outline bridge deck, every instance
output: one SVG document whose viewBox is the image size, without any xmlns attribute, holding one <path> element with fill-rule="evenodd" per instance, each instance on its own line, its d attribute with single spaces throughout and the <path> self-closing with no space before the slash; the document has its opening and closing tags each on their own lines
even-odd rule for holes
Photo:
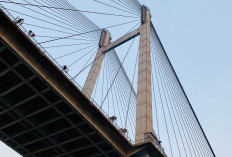
<svg viewBox="0 0 232 157">
<path fill-rule="evenodd" d="M 0 104 L 0 139 L 17 152 L 24 156 L 35 156 L 39 157 L 60 156 L 64 157 L 69 156 L 79 156 L 83 157 L 96 156 L 109 156 L 113 157 L 124 156 L 136 156 L 134 152 L 141 150 L 148 150 L 155 156 L 162 156 L 156 147 L 150 142 L 146 142 L 142 145 L 133 146 L 101 112 L 85 96 L 30 40 L 1 10 L 0 13 Z"/>
<path fill-rule="evenodd" d="M 64 156 L 68 155 L 79 156 L 89 156 L 98 154 L 98 156 L 104 155 L 115 156 L 119 156 L 119 154 L 113 149 L 111 145 L 104 140 L 95 129 L 93 129 L 83 117 L 57 93 L 41 78 L 38 76 L 16 57 L 13 54 L 8 48 L 1 47 L 0 60 L 0 136 L 1 140 L 10 146 L 24 156 L 31 154 L 34 154 L 39 157 L 50 156 Z"/>
</svg>

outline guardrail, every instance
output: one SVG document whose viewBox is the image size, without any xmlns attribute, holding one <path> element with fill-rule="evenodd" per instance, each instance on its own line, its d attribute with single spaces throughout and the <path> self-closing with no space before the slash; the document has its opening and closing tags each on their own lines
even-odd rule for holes
<svg viewBox="0 0 232 157">
<path fill-rule="evenodd" d="M 137 140 L 136 139 L 135 144 L 140 144 L 138 143 L 146 142 L 148 140 L 152 140 L 154 145 L 156 146 L 156 149 L 157 147 L 159 151 L 166 157 L 167 157 L 166 153 L 165 153 L 164 149 L 161 144 L 159 140 L 155 138 L 156 139 L 152 138 L 143 138 L 145 139 Z"/>
</svg>

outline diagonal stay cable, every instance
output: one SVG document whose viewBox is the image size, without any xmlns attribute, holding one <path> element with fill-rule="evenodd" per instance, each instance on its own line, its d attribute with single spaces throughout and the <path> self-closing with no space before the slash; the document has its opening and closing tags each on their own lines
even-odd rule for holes
<svg viewBox="0 0 232 157">
<path fill-rule="evenodd" d="M 105 100 L 108 95 L 109 92 L 112 87 L 112 86 L 118 75 L 119 71 L 120 71 L 127 56 L 130 50 L 132 45 L 134 42 L 135 38 L 134 38 L 125 56 L 122 62 L 121 63 L 121 64 L 114 78 L 112 83 L 111 83 L 110 87 L 107 92 L 103 101 L 101 105 L 101 109 L 102 107 L 102 106 Z"/>
<path fill-rule="evenodd" d="M 55 58 L 53 59 L 57 59 L 65 57 L 78 52 L 82 51 L 91 47 L 95 46 L 95 44 L 90 46 L 74 51 L 66 54 L 65 54 Z"/>
<path fill-rule="evenodd" d="M 119 98 L 121 106 L 123 106 L 119 108 L 122 109 L 122 113 L 123 113 L 125 119 L 126 108 L 124 111 L 123 108 L 125 106 L 127 106 L 127 102 L 129 97 L 131 86 L 131 85 L 128 81 L 124 74 L 124 70 L 122 67 L 122 69 L 119 73 L 117 78 L 118 78 L 113 85 L 112 89 L 115 86 L 117 89 L 117 93 L 121 94 L 120 95 Z M 117 72 L 117 71 L 121 64 L 121 62 L 116 54 L 116 52 L 115 51 L 106 54 L 112 54 L 110 58 L 113 59 L 110 62 L 109 67 L 118 67 L 111 70 L 111 77 L 114 77 Z M 131 125 L 131 119 L 132 121 L 132 126 L 133 124 L 135 129 L 135 127 L 135 126 L 133 122 L 135 122 L 135 120 L 133 121 L 130 117 L 128 120 Z M 133 115 L 135 118 L 135 114 L 131 114 L 131 110 L 129 110 L 131 116 Z M 134 98 L 132 102 L 136 101 L 134 100 L 137 98 Z M 129 86 L 126 87 L 127 82 Z M 133 128 L 132 131 L 133 132 L 134 129 Z M 131 95 L 134 96 L 134 95 L 135 94 Z M 122 125 L 124 124 L 122 123 L 121 123 Z M 115 91 L 114 93 L 116 93 Z M 132 103 L 134 104 L 136 103 Z M 126 79 L 123 79 L 124 78 Z M 123 93 L 125 94 L 122 94 Z"/>
<path fill-rule="evenodd" d="M 171 94 L 170 86 L 168 89 L 169 84 L 170 85 L 168 81 L 169 77 L 168 79 L 168 76 L 164 75 L 166 74 L 162 68 L 161 69 L 161 76 L 164 80 L 164 85 L 167 91 L 168 98 L 171 105 L 170 104 L 172 112 L 174 117 L 174 119 L 176 123 L 177 127 L 180 137 L 184 150 L 185 154 L 185 156 L 187 156 L 187 152 L 185 148 L 184 143 L 180 130 L 179 125 L 177 120 L 177 116 L 175 114 L 173 105 L 174 107 L 175 105 L 174 106 L 175 102 L 172 95 L 174 94 L 172 92 Z M 162 66 L 162 64 L 159 65 Z"/>
<path fill-rule="evenodd" d="M 130 107 L 131 96 L 132 92 L 133 86 L 135 75 L 135 73 L 137 65 L 139 52 L 138 51 L 135 64 L 134 69 L 133 77 L 132 80 L 132 84 L 130 92 L 130 97 L 129 98 L 127 111 L 126 116 L 125 123 L 125 127 L 123 128 L 126 128 L 127 118 L 128 120 L 128 115 Z"/>
<path fill-rule="evenodd" d="M 95 55 L 95 52 L 94 52 L 84 65 L 81 69 L 80 71 L 84 71 L 82 70 L 87 68 L 85 68 L 86 66 L 89 62 Z M 76 78 L 78 76 L 77 74 Z M 80 73 L 79 72 L 79 74 L 80 74 Z"/>
<path fill-rule="evenodd" d="M 168 68 L 166 64 L 168 64 L 165 57 L 165 60 L 167 62 L 163 63 L 163 61 L 161 61 L 161 62 L 165 68 L 165 70 L 162 70 L 164 75 L 168 78 L 165 80 L 169 80 L 170 81 L 172 79 L 174 78 L 170 78 L 174 76 L 169 74 L 173 74 L 173 73 L 168 65 Z M 197 143 L 198 148 L 196 149 L 199 149 L 202 153 L 203 151 L 203 155 L 205 153 L 202 148 L 204 147 L 200 146 L 199 145 L 199 141 L 197 140 L 194 141 Z M 193 138 L 198 139 L 196 138 L 200 136 L 197 135 L 196 136 L 194 131 L 194 133 L 195 137 Z M 168 81 L 167 82 L 172 89 L 173 87 L 173 85 L 170 85 Z M 164 57 L 164 55 L 161 56 L 162 59 L 164 59 L 162 57 Z M 172 90 L 174 89 L 170 90 L 175 93 L 176 91 L 175 92 Z M 186 110 L 185 113 L 187 113 Z M 193 130 L 190 131 L 193 132 Z M 173 102 L 175 102 L 174 100 Z"/>
<path fill-rule="evenodd" d="M 166 132 L 167 132 L 169 144 L 171 155 L 173 157 L 173 152 L 171 142 L 168 128 L 166 115 L 165 112 L 164 108 L 164 104 L 161 94 L 161 90 L 158 77 L 156 67 L 156 65 L 155 64 L 153 65 L 154 67 L 155 73 L 158 89 L 160 98 L 161 104 L 162 109 L 165 122 Z M 153 58 L 152 56 L 153 60 L 152 59 L 153 63 L 155 63 L 155 61 L 154 60 L 154 56 Z"/>
<path fill-rule="evenodd" d="M 165 55 L 170 66 L 175 76 L 177 81 L 184 96 L 191 110 L 194 117 L 195 117 L 196 121 L 197 122 L 200 129 L 203 135 L 210 150 L 213 156 L 216 157 L 216 156 L 207 138 L 201 125 L 192 106 L 188 98 L 186 93 L 185 92 L 183 87 L 174 69 L 169 59 L 169 57 L 168 57 L 164 48 L 160 41 L 159 37 L 158 36 L 158 41 L 160 42 L 162 50 L 163 50 L 164 54 Z M 156 31 L 155 30 L 155 35 L 157 35 Z"/>
<path fill-rule="evenodd" d="M 59 30 L 46 27 L 32 24 L 26 23 L 24 21 L 23 25 L 26 25 L 35 27 L 48 30 L 57 32 L 61 33 L 70 34 L 74 34 L 69 32 Z M 38 35 L 35 36 L 38 37 Z M 56 36 L 56 38 L 57 38 L 57 37 Z"/>
<path fill-rule="evenodd" d="M 153 95 L 154 99 L 154 103 L 156 116 L 157 130 L 158 128 L 157 132 L 158 130 L 158 137 L 160 141 L 160 134 L 159 121 L 158 114 L 157 105 L 156 96 L 154 83 L 154 79 L 153 72 L 151 72 L 151 77 L 152 79 L 151 78 L 152 82 L 152 90 L 154 97 Z M 152 65 L 151 67 L 151 71 L 152 71 Z"/>
<path fill-rule="evenodd" d="M 67 21 L 71 21 L 69 22 L 75 24 L 79 28 L 78 30 L 82 29 L 82 31 L 81 32 L 90 30 L 95 29 L 98 27 L 95 25 L 81 13 L 79 12 L 72 12 L 64 10 L 59 10 L 49 9 L 60 16 L 64 17 L 66 20 Z M 77 9 L 74 7 L 70 4 L 64 0 L 55 1 L 51 0 L 52 1 L 48 1 L 40 0 L 47 5 L 48 5 L 52 7 L 64 7 L 66 8 Z M 96 32 L 93 34 L 88 35 L 91 36 L 93 38 L 95 38 L 97 33 Z M 35 1 L 37 0 L 33 0 Z"/>
<path fill-rule="evenodd" d="M 120 0 L 118 0 L 119 2 L 128 7 L 132 9 L 139 14 L 139 12 L 131 5 L 127 2 Z"/>
<path fill-rule="evenodd" d="M 122 4 L 120 4 L 120 3 L 113 0 L 110 1 L 115 2 L 113 3 L 117 4 L 122 7 L 126 9 L 131 11 L 136 14 L 139 15 L 136 11 L 135 13 L 135 10 L 130 10 L 132 9 L 125 6 Z"/>
<path fill-rule="evenodd" d="M 181 88 L 179 82 L 177 81 L 178 77 L 177 79 L 175 74 L 174 76 L 175 78 L 175 82 L 177 82 L 179 88 Z M 171 70 L 174 75 L 173 69 L 170 65 L 171 63 L 168 62 L 168 66 L 169 65 Z M 194 134 L 193 130 L 190 129 L 189 134 L 190 132 L 191 137 L 192 135 L 191 136 L 192 132 L 194 136 Z M 186 116 L 187 111 L 183 111 L 183 112 Z M 198 140 L 195 141 L 198 146 L 197 142 L 198 144 Z M 200 136 L 198 135 L 196 135 L 195 138 Z M 185 102 L 186 103 L 187 103 L 186 100 L 187 101 L 185 97 Z M 165 56 L 166 59 L 166 55 L 165 54 L 162 56 Z M 183 95 L 182 91 L 183 92 L 182 90 L 181 95 Z M 191 139 L 190 142 L 191 146 L 192 144 L 191 143 Z M 186 127 L 189 128 L 189 126 Z M 166 52 L 162 52 L 164 53 Z M 189 137 L 188 139 L 190 139 Z M 199 149 L 198 147 L 197 149 Z M 188 143 L 187 144 L 188 146 Z M 193 149 L 194 151 L 194 148 Z M 195 155 L 195 152 L 194 153 Z"/>
<path fill-rule="evenodd" d="M 98 47 L 96 45 L 94 48 L 89 51 L 85 54 L 83 55 L 75 61 L 68 66 L 68 68 L 69 68 L 75 64 L 80 60 L 86 56 Z"/>
<path fill-rule="evenodd" d="M 69 27 L 75 29 L 79 30 L 78 29 L 78 28 L 70 23 L 71 22 L 66 23 L 68 22 L 64 22 L 66 21 L 60 18 L 56 19 L 53 17 L 44 13 L 44 12 L 48 12 L 42 8 L 39 8 L 43 10 L 42 12 L 37 11 L 34 9 L 32 9 L 26 6 L 20 4 L 18 5 L 29 10 L 33 12 L 43 16 L 52 20 L 57 21 L 55 22 L 60 23 L 68 27 L 69 29 Z M 31 4 L 33 3 L 29 3 L 27 4 Z M 28 2 L 25 0 L 24 0 L 24 1 Z"/>
<path fill-rule="evenodd" d="M 117 7 L 104 3 L 97 0 L 91 0 L 93 1 L 101 4 L 115 9 L 128 13 L 133 15 L 137 15 L 135 14 L 123 9 L 121 9 Z"/>
<path fill-rule="evenodd" d="M 107 66 L 106 67 L 107 71 L 106 75 L 107 73 L 107 90 L 108 88 L 108 79 L 110 84 L 111 83 L 110 74 L 112 74 L 111 70 L 110 69 L 110 63 L 107 58 L 107 55 L 109 55 L 109 52 L 106 56 L 106 62 Z M 113 109 L 113 115 L 115 115 L 115 110 L 114 101 L 114 97 L 111 89 L 111 98 Z M 109 112 L 108 115 L 110 115 Z"/>
<path fill-rule="evenodd" d="M 126 17 L 134 18 L 138 18 L 139 17 L 131 16 L 116 14 L 108 13 L 96 12 L 84 10 L 75 9 L 63 8 L 57 7 L 53 7 L 38 5 L 32 4 L 22 3 L 14 2 L 0 1 L 0 2 L 5 3 L 9 3 L 19 5 L 31 6 L 41 8 L 55 9 L 60 10 L 64 10 L 73 11 L 87 13 L 96 14 L 109 15 L 113 16 Z"/>
<path fill-rule="evenodd" d="M 168 94 L 166 87 L 165 89 L 166 86 L 164 86 L 164 78 L 162 78 L 161 74 L 160 65 L 157 64 L 158 73 L 159 79 L 160 77 L 161 89 L 163 90 L 164 98 L 166 99 L 164 99 L 166 103 L 168 114 L 170 118 L 171 125 L 174 135 L 176 143 L 178 150 L 179 156 L 181 157 L 181 155 L 179 143 L 177 139 L 177 136 L 173 121 L 173 119 L 171 115 L 170 109 L 170 105 L 173 105 L 168 103 L 171 103 L 169 102 L 168 102 L 169 94 L 168 96 L 169 92 Z"/>
<path fill-rule="evenodd" d="M 95 44 L 99 42 L 87 42 L 89 43 L 84 43 L 72 44 L 60 45 L 56 45 L 44 47 L 45 48 L 55 48 L 60 47 L 73 46 L 86 45 L 92 44 L 95 43 Z"/>
<path fill-rule="evenodd" d="M 102 66 L 104 66 L 100 68 L 102 68 L 102 74 L 103 78 L 102 82 L 101 95 L 101 104 L 102 102 L 104 93 L 104 89 L 105 77 L 105 68 L 106 64 L 105 66 L 105 60 L 103 60 Z"/>
<path fill-rule="evenodd" d="M 196 157 L 195 151 L 193 147 L 191 137 L 190 139 L 189 133 L 187 129 L 189 127 L 184 126 L 186 125 L 185 122 L 182 122 L 183 118 L 181 113 L 180 115 L 178 114 L 179 108 L 178 106 L 178 111 L 176 110 L 178 117 L 180 121 L 182 131 L 184 134 L 185 140 L 187 144 L 189 151 L 189 152 L 191 156 L 192 157 L 193 155 L 192 156 L 192 152 L 190 148 L 191 145 L 191 149 L 192 148 L 195 155 Z M 160 53 L 157 52 L 160 52 L 159 49 L 154 49 L 152 55 L 153 53 L 153 55 L 152 59 L 156 57 L 154 56 L 157 56 L 159 54 L 160 56 Z M 156 35 L 152 34 L 153 35 L 152 37 L 153 41 L 152 44 L 154 43 L 158 44 L 155 42 L 156 37 L 153 37 Z M 156 63 L 154 61 L 152 62 Z M 156 47 L 155 45 L 154 47 Z M 189 144 L 190 141 L 190 145 Z M 155 68 L 155 65 L 154 66 Z M 159 84 L 158 85 L 159 87 Z"/>
<path fill-rule="evenodd" d="M 66 40 L 70 40 L 83 41 L 90 41 L 95 42 L 98 40 L 92 40 L 84 38 L 86 37 L 78 38 L 73 37 L 74 38 L 69 37 L 71 38 L 67 38 Z M 55 36 L 41 35 L 36 35 L 36 37 L 43 38 L 52 38 L 50 39 L 59 38 L 56 36 L 55 38 Z M 79 35 L 79 37 L 80 37 L 80 36 Z"/>
<path fill-rule="evenodd" d="M 83 23 L 81 24 L 83 28 L 84 29 L 88 28 L 88 30 L 91 30 L 99 28 L 99 27 L 90 20 L 85 16 L 82 13 L 78 12 L 73 12 L 63 11 L 65 14 L 65 12 L 68 13 L 69 16 L 71 12 L 71 16 L 73 16 L 75 20 L 76 18 L 80 19 L 81 22 L 77 22 L 79 23 Z M 62 7 L 64 5 L 73 9 L 77 9 L 71 5 L 67 0 L 64 0 L 60 2 L 62 3 L 61 6 Z M 101 34 L 100 32 L 96 33 L 96 31 L 94 34 L 95 38 L 99 40 Z M 55 0 L 56 2 L 59 1 L 58 3 L 61 1 L 59 0 Z"/>
<path fill-rule="evenodd" d="M 107 84 L 106 88 L 108 89 L 108 85 L 109 87 L 108 83 L 109 84 L 108 80 L 109 82 L 108 76 L 109 72 L 107 66 L 106 67 L 106 80 Z M 109 97 L 107 98 L 107 102 L 108 106 L 107 104 L 108 108 L 108 116 L 110 113 L 110 106 Z M 105 61 L 105 66 L 106 64 L 106 59 Z"/>
<path fill-rule="evenodd" d="M 38 18 L 30 15 L 28 15 L 24 13 L 17 11 L 4 7 L 6 10 L 10 11 L 23 15 L 37 20 L 40 21 L 53 25 L 57 26 L 61 28 L 63 28 L 70 31 L 76 32 L 80 33 L 78 31 L 64 26 L 62 25 L 57 24 L 49 21 Z"/>
<path fill-rule="evenodd" d="M 52 9 L 47 10 L 44 8 L 40 8 L 40 9 L 45 11 L 58 18 L 58 19 L 62 19 L 62 20 L 67 22 L 73 25 L 74 26 L 78 27 L 78 31 L 81 27 L 80 26 L 81 21 L 80 23 L 79 21 L 72 19 L 69 18 L 71 17 L 64 14 L 61 14 L 63 13 L 59 10 L 60 11 Z M 51 3 L 53 4 L 50 4 L 45 1 L 45 2 L 42 0 L 41 1 L 45 3 L 47 4 L 45 5 L 53 6 L 54 8 L 55 4 Z M 40 4 L 40 5 L 44 5 L 42 3 L 37 1 L 38 0 L 32 0 Z M 48 2 L 50 2 L 49 0 Z"/>
<path fill-rule="evenodd" d="M 103 53 L 96 58 L 90 63 L 86 66 L 81 69 L 80 72 L 77 73 L 71 80 L 75 79 L 76 77 L 86 69 L 91 65 L 103 55 L 105 53 Z"/>
<path fill-rule="evenodd" d="M 97 29 L 93 30 L 86 32 L 75 34 L 69 36 L 61 37 L 51 40 L 43 41 L 45 42 L 41 42 L 38 44 L 42 44 L 55 41 L 64 39 L 72 37 L 81 35 L 91 33 L 97 31 L 101 31 L 103 29 L 101 29 Z M 103 28 L 104 29 L 111 28 L 119 26 L 124 25 L 138 21 L 139 20 L 134 20 L 132 21 L 131 21 L 115 25 L 110 26 Z"/>
</svg>

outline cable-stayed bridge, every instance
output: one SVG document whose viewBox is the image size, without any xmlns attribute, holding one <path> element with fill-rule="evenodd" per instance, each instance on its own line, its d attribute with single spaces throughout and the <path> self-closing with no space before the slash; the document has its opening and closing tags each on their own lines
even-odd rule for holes
<svg viewBox="0 0 232 157">
<path fill-rule="evenodd" d="M 6 144 L 23 156 L 45 157 L 50 156 L 116 156 L 150 157 L 161 156 L 175 156 L 208 157 L 215 155 L 194 111 L 166 53 L 152 23 L 149 7 L 142 5 L 136 0 L 95 0 L 77 1 L 77 9 L 67 0 L 31 1 L 25 0 L 14 1 L 5 0 L 0 2 L 0 41 L 0 130 L 0 139 Z M 92 20 L 102 26 L 95 25 Z"/>
</svg>

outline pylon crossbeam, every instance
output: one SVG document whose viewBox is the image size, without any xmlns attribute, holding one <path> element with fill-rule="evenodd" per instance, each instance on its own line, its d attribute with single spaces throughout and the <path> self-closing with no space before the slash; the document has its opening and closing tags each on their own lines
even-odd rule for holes
<svg viewBox="0 0 232 157">
<path fill-rule="evenodd" d="M 103 49 L 104 53 L 105 53 L 123 44 L 132 39 L 136 37 L 140 34 L 140 28 L 137 28 L 137 29 L 127 34 L 115 41 L 111 43 L 105 47 Z"/>
</svg>

